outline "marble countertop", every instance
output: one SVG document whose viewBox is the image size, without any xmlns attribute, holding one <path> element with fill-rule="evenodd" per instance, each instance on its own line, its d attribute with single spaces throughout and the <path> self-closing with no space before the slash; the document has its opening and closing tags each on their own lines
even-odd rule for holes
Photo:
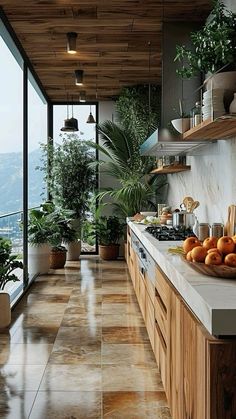
<svg viewBox="0 0 236 419">
<path fill-rule="evenodd" d="M 182 242 L 160 242 L 145 231 L 146 226 L 138 224 L 128 221 L 129 226 L 139 239 L 152 257 L 166 275 L 182 297 L 200 321 L 211 334 L 216 336 L 223 335 L 236 335 L 236 280 L 225 279 L 207 276 L 201 274 L 196 272 L 181 259 L 180 256 L 168 253 L 168 248 L 182 244 Z"/>
</svg>

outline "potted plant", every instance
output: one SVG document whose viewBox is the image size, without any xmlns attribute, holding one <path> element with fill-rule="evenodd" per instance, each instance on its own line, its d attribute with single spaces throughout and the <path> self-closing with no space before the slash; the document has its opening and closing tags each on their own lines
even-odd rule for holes
<svg viewBox="0 0 236 419">
<path fill-rule="evenodd" d="M 81 241 L 79 238 L 78 232 L 73 228 L 71 227 L 70 222 L 71 221 L 66 221 L 64 224 L 62 235 L 62 242 L 65 247 L 67 251 L 66 258 L 67 261 L 74 261 L 79 260 L 80 255 L 81 251 Z"/>
<path fill-rule="evenodd" d="M 94 161 L 94 154 L 89 145 L 84 139 L 82 142 L 76 134 L 70 134 L 70 137 L 64 136 L 62 139 L 62 144 L 53 144 L 41 145 L 43 152 L 42 165 L 39 169 L 44 171 L 49 191 L 52 197 L 54 204 L 64 210 L 71 210 L 74 214 L 74 219 L 72 222 L 72 228 L 76 229 L 80 235 L 81 228 L 81 224 L 90 208 L 89 209 L 90 196 L 94 189 L 95 181 L 95 170 L 89 164 Z M 50 171 L 48 165 L 48 155 L 50 162 Z"/>
<path fill-rule="evenodd" d="M 157 206 L 157 202 L 164 200 L 163 194 L 167 191 L 167 183 L 165 175 L 154 176 L 149 174 L 155 165 L 155 159 L 140 156 L 139 145 L 134 137 L 126 128 L 111 121 L 106 121 L 98 126 L 98 128 L 103 144 L 96 145 L 91 143 L 91 147 L 97 148 L 98 151 L 103 153 L 106 159 L 101 159 L 97 161 L 97 165 L 101 168 L 102 173 L 110 177 L 115 181 L 114 186 L 101 191 L 96 195 L 100 203 L 108 197 L 109 199 L 108 203 L 113 205 L 116 209 L 117 213 L 125 219 L 127 216 L 131 216 L 143 210 L 156 210 Z"/>
<path fill-rule="evenodd" d="M 98 241 L 99 245 L 99 256 L 104 260 L 114 260 L 118 258 L 119 254 L 119 241 L 124 233 L 124 223 L 120 221 L 118 217 L 114 216 L 107 217 L 105 216 L 97 217 L 94 223 L 94 229 L 95 229 L 93 234 L 97 236 Z"/>
<path fill-rule="evenodd" d="M 190 116 L 183 111 L 182 99 L 179 99 L 179 118 L 177 119 L 172 120 L 171 122 L 173 126 L 176 130 L 177 131 L 182 134 L 190 129 Z"/>
<path fill-rule="evenodd" d="M 29 241 L 28 250 L 29 259 L 28 264 L 29 274 L 33 275 L 40 274 L 47 274 L 50 268 L 50 248 L 51 250 L 50 241 L 52 235 L 57 234 L 57 226 L 52 224 L 47 212 L 45 208 L 45 203 L 38 209 L 33 209 L 29 211 L 28 230 L 28 243 Z"/>
<path fill-rule="evenodd" d="M 0 328 L 4 328 L 10 325 L 11 320 L 10 297 L 8 293 L 4 291 L 6 284 L 11 281 L 15 282 L 20 280 L 19 279 L 14 272 L 17 269 L 23 269 L 23 265 L 21 261 L 17 260 L 17 255 L 11 255 L 12 246 L 10 241 L 0 237 L 0 298 Z"/>
<path fill-rule="evenodd" d="M 210 16 L 203 27 L 198 31 L 191 33 L 190 38 L 191 36 L 192 49 L 189 49 L 184 46 L 176 46 L 176 53 L 175 61 L 181 62 L 182 67 L 176 71 L 182 78 L 190 78 L 199 73 L 199 71 L 205 74 L 209 73 L 214 73 L 223 67 L 229 64 L 235 64 L 236 56 L 236 17 L 231 11 L 227 10 L 224 4 L 217 0 Z"/>
</svg>

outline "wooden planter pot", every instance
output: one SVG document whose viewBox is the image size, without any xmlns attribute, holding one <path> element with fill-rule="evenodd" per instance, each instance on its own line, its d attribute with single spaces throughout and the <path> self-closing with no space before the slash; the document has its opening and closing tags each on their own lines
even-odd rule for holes
<svg viewBox="0 0 236 419">
<path fill-rule="evenodd" d="M 51 251 L 50 256 L 50 268 L 53 269 L 59 269 L 64 268 L 66 261 L 66 249 L 64 250 L 57 250 Z"/>
<path fill-rule="evenodd" d="M 0 329 L 5 328 L 9 326 L 11 322 L 11 314 L 10 301 L 10 297 L 8 293 L 3 291 L 4 292 L 0 292 Z"/>
<path fill-rule="evenodd" d="M 104 260 L 115 260 L 118 258 L 119 254 L 119 246 L 118 244 L 114 244 L 112 245 L 99 245 L 99 256 Z"/>
</svg>

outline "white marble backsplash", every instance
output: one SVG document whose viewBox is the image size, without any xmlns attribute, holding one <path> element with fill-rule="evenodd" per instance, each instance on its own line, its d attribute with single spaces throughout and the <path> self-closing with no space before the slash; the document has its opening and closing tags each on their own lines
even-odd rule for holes
<svg viewBox="0 0 236 419">
<path fill-rule="evenodd" d="M 168 204 L 175 208 L 179 208 L 179 206 L 185 196 L 191 196 L 200 202 L 200 207 L 195 210 L 195 214 L 197 215 L 199 222 L 208 222 L 211 224 L 214 222 L 221 222 L 225 224 L 228 213 L 228 206 L 232 204 L 236 204 L 236 137 L 235 139 L 223 140 L 211 143 L 202 149 L 201 155 L 195 156 L 187 157 L 187 163 L 191 165 L 191 171 L 177 174 L 168 175 L 169 188 L 168 195 Z"/>
</svg>

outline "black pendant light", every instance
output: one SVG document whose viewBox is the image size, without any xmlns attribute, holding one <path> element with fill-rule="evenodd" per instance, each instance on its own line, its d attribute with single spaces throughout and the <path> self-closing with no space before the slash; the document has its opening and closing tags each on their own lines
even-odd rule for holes
<svg viewBox="0 0 236 419">
<path fill-rule="evenodd" d="M 70 54 L 76 54 L 76 47 L 77 33 L 75 32 L 71 32 L 67 33 L 67 52 Z"/>
<path fill-rule="evenodd" d="M 83 72 L 84 74 L 83 70 L 75 70 L 75 84 L 79 86 L 82 86 L 83 84 Z"/>
<path fill-rule="evenodd" d="M 67 99 L 67 117 L 64 121 L 64 125 L 61 129 L 61 131 L 66 132 L 73 132 L 78 131 L 78 120 L 73 117 L 73 101 L 72 104 L 72 118 L 69 118 L 69 113 L 68 96 Z"/>
<path fill-rule="evenodd" d="M 86 91 L 81 91 L 79 97 L 79 101 L 82 102 L 86 102 Z"/>
<path fill-rule="evenodd" d="M 70 119 L 71 123 L 71 127 L 72 125 L 74 129 L 74 132 L 78 131 L 78 121 L 75 117 L 74 119 L 73 110 L 73 95 L 72 97 L 72 117 Z"/>
<path fill-rule="evenodd" d="M 95 124 L 96 122 L 92 114 L 91 109 L 91 104 L 90 106 L 90 113 L 86 122 L 86 123 L 91 124 Z"/>
</svg>

